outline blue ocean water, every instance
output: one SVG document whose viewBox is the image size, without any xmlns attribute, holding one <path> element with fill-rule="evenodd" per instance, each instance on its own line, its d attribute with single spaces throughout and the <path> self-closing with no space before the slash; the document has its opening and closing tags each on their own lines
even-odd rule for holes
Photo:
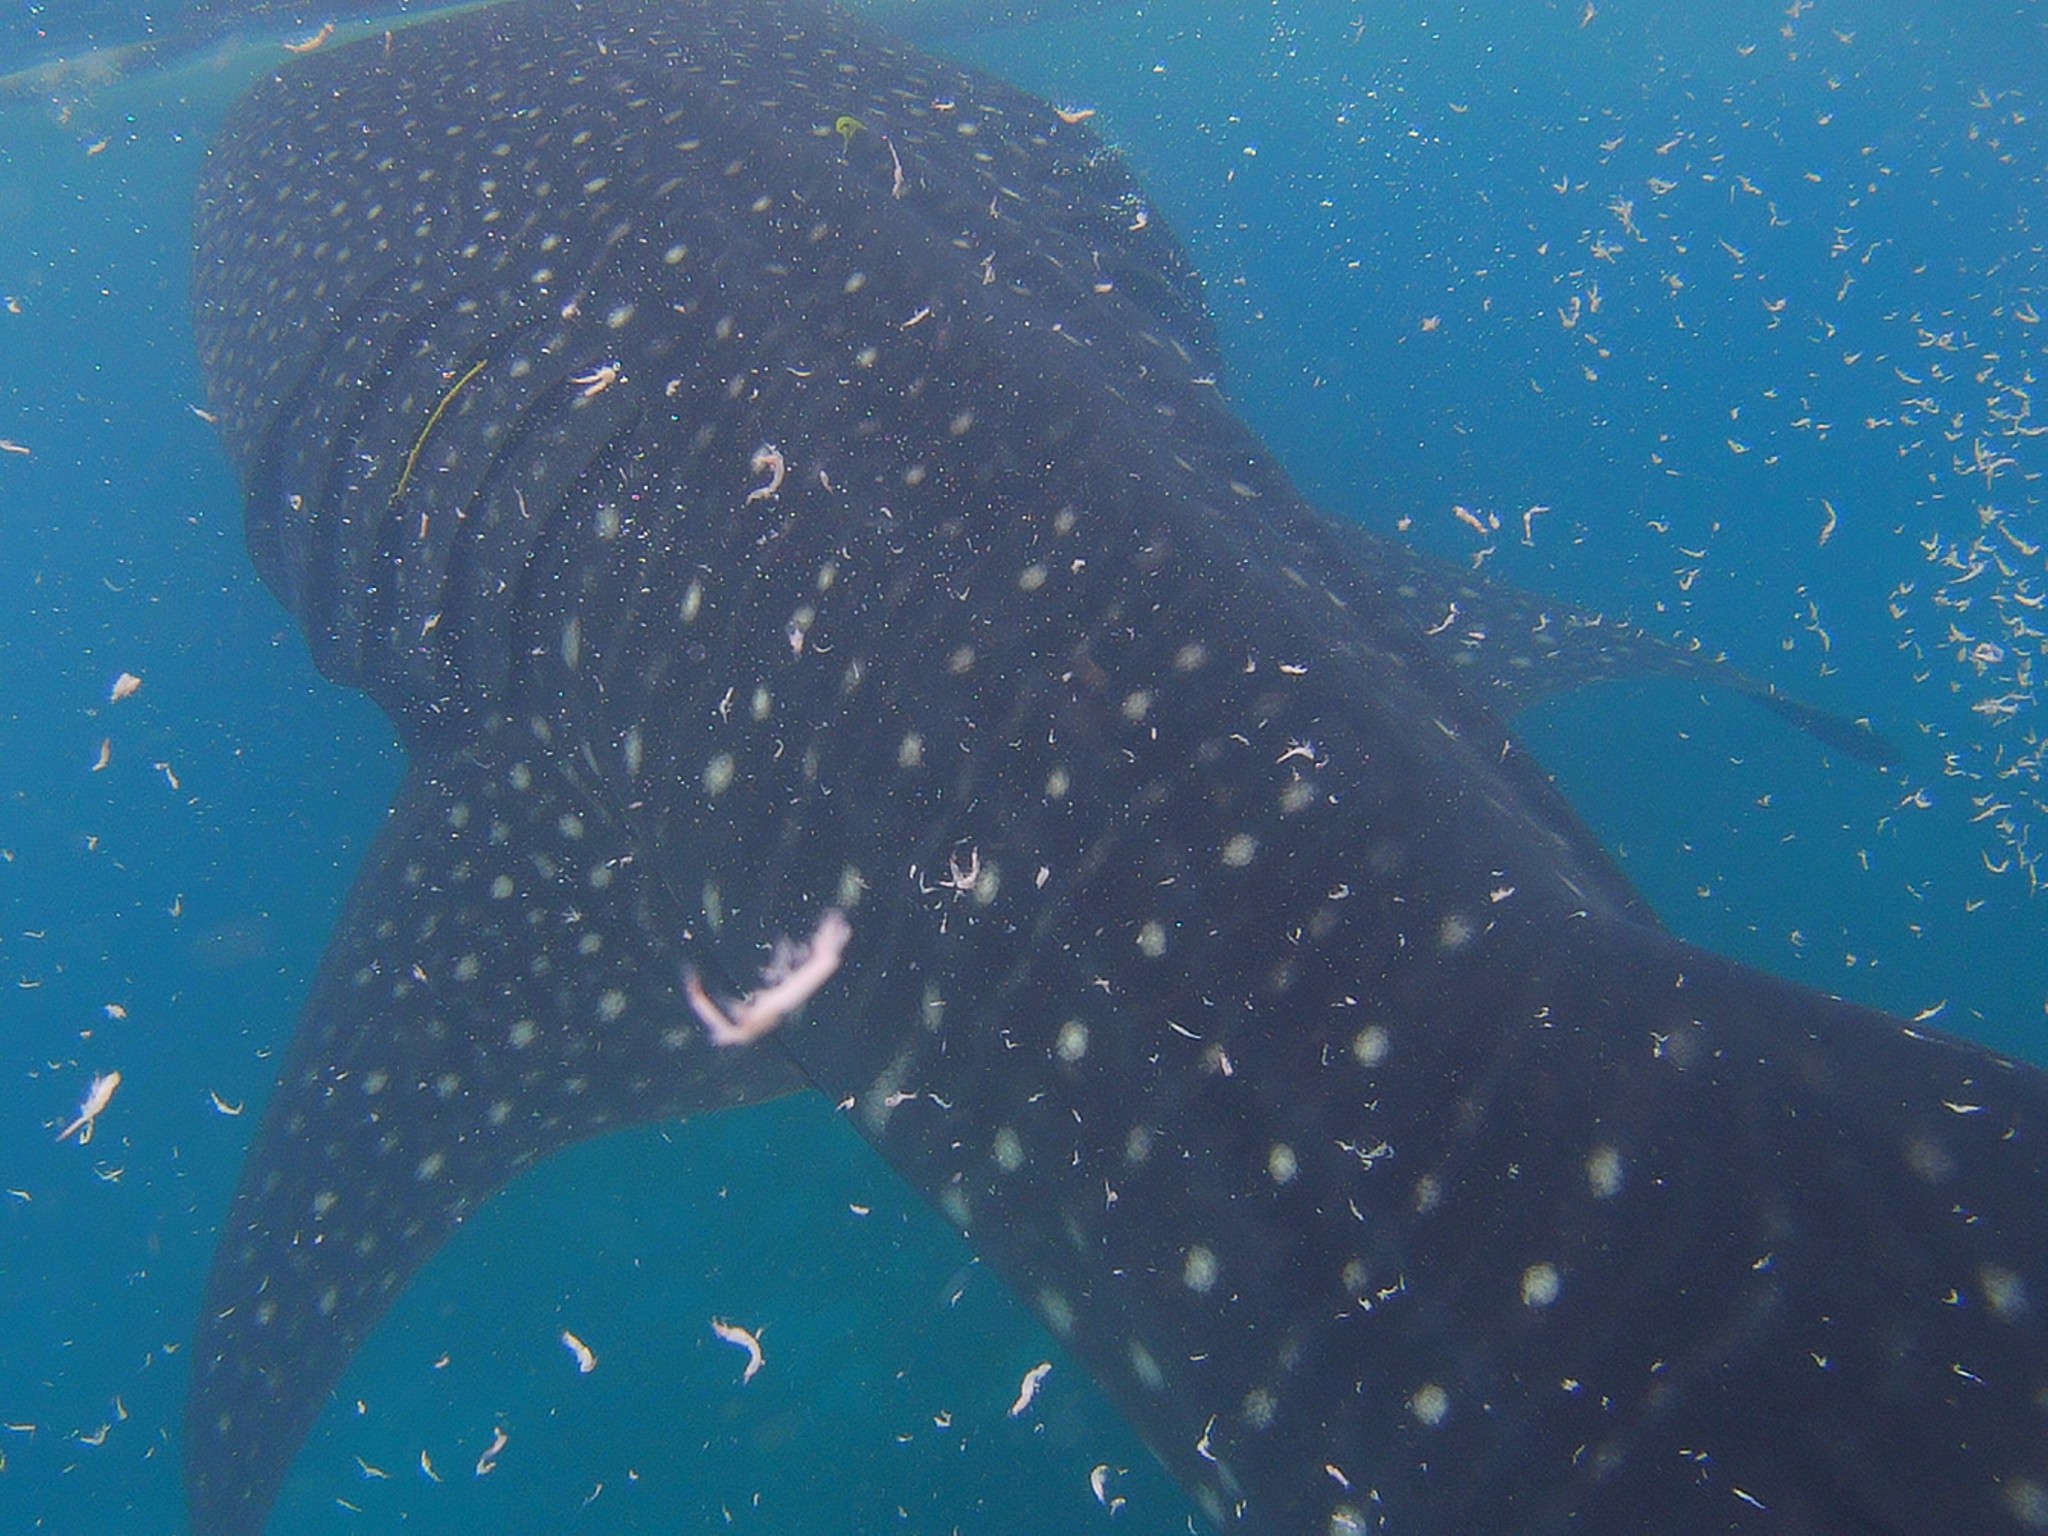
<svg viewBox="0 0 2048 1536">
<path fill-rule="evenodd" d="M 2033 394 L 2043 357 L 2044 8 L 2035 0 L 1939 6 L 1894 0 L 1260 5 L 1231 10 L 1161 1 L 952 36 L 950 46 L 1070 107 L 1091 107 L 1198 257 L 1225 340 L 1229 393 L 1319 503 L 1509 581 L 1701 643 L 1808 700 L 1870 720 L 1902 749 L 1891 772 L 1837 759 L 1734 696 L 1648 679 L 1546 702 L 1521 732 L 1675 931 L 1751 963 L 2048 1062 L 2048 943 L 2031 873 L 2048 842 L 2037 695 L 2048 568 Z M 390 730 L 369 705 L 324 684 L 242 555 L 236 489 L 204 420 L 187 310 L 189 201 L 207 136 L 233 91 L 273 50 L 69 98 L 0 100 L 0 1078 L 0 1531 L 178 1532 L 183 1347 L 242 1150 L 328 929 L 400 771 Z M 432 1263 L 356 1363 L 288 1485 L 276 1530 L 1179 1532 L 1189 1509 L 1078 1371 L 823 1104 L 793 1103 L 589 1144 L 515 1184 Z M 123 1078 L 90 1146 L 52 1143 L 96 1073 Z M 712 1316 L 758 1328 L 769 1362 L 746 1386 Z M 1005 1414 L 1025 1370 L 1053 1360 L 1035 1417 Z M 583 1377 L 557 1341 L 564 1328 L 590 1342 L 600 1367 Z M 1088 1487 L 1100 1464 L 1126 1503 L 1112 1523 Z M 496 1428 L 509 1437 L 492 1476 L 472 1474 Z"/>
</svg>

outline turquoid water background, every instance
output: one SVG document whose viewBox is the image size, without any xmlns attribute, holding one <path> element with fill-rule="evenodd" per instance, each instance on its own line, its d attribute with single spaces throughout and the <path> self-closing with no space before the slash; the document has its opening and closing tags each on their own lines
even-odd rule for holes
<svg viewBox="0 0 2048 1536">
<path fill-rule="evenodd" d="M 2048 849 L 2036 693 L 2048 581 L 2035 375 L 2042 373 L 2048 9 L 2036 0 L 1594 0 L 1194 5 L 1045 7 L 1029 27 L 949 26 L 946 44 L 1070 107 L 1092 107 L 1198 257 L 1227 345 L 1231 396 L 1322 506 L 1524 586 L 1701 643 L 1805 699 L 1870 720 L 1902 749 L 1891 772 L 1840 760 L 1738 698 L 1663 679 L 1604 686 L 1532 710 L 1522 732 L 1674 930 L 1756 965 L 2048 1062 L 2048 899 L 2032 894 L 2032 862 Z M 281 32 L 193 67 L 78 96 L 15 91 L 0 107 L 0 928 L 0 1532 L 177 1533 L 184 1346 L 240 1156 L 333 917 L 400 772 L 389 729 L 367 703 L 325 685 L 242 555 L 237 492 L 199 404 L 187 301 L 190 197 L 207 138 L 237 80 L 281 62 Z M 519 1181 L 431 1264 L 357 1360 L 286 1488 L 277 1531 L 1182 1532 L 1189 1509 L 1073 1366 L 823 1104 L 793 1103 L 589 1144 Z M 52 1144 L 96 1073 L 124 1074 L 90 1146 Z M 759 1329 L 768 1363 L 747 1386 L 712 1316 Z M 30 59 L 38 8 L 10 4 L 0 73 Z M 1025 1370 L 1055 1362 L 1033 1414 L 1005 1416 Z M 1112 1522 L 1088 1488 L 1101 1464 L 1125 1506 Z M 585 1377 L 557 1341 L 568 1327 L 600 1357 Z M 472 1472 L 496 1427 L 510 1437 L 493 1475 Z M 106 5 L 96 38 L 141 35 Z"/>
</svg>

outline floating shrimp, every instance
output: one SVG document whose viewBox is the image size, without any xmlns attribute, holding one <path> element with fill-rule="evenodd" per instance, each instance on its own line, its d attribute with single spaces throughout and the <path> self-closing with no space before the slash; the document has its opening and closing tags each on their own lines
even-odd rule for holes
<svg viewBox="0 0 2048 1536">
<path fill-rule="evenodd" d="M 116 1071 L 94 1077 L 77 1116 L 55 1139 L 60 1143 L 77 1133 L 81 1147 L 91 1141 L 97 1118 L 108 1106 L 122 1079 L 121 1074 Z"/>
</svg>

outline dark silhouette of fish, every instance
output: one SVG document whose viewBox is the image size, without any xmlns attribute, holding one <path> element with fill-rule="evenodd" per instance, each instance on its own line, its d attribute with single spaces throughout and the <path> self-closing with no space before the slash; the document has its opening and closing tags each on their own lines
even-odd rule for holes
<svg viewBox="0 0 2048 1536">
<path fill-rule="evenodd" d="M 225 1225 L 196 1340 L 186 1452 L 195 1536 L 256 1533 L 323 1398 L 410 1275 L 493 1190 L 557 1148 L 608 1129 L 814 1087 L 832 1096 L 1082 1361 L 1219 1529 L 1310 1533 L 2006 1533 L 2048 1530 L 2048 1084 L 2039 1072 L 1701 953 L 1668 936 L 1500 722 L 1521 701 L 1619 666 L 1693 668 L 1690 658 L 1445 572 L 1314 512 L 1228 407 L 1197 277 L 1141 190 L 1089 130 L 1023 93 L 791 0 L 520 0 L 309 57 L 255 90 L 221 136 L 198 203 L 198 327 L 211 400 L 246 487 L 249 549 L 330 677 L 371 693 L 403 732 L 410 772 L 331 944 Z M 772 949 L 838 914 L 852 940 L 808 1010 L 752 1045 L 712 1045 L 700 1017 L 751 991 Z M 1879 756 L 1873 737 L 1786 702 L 1837 745 Z"/>
</svg>

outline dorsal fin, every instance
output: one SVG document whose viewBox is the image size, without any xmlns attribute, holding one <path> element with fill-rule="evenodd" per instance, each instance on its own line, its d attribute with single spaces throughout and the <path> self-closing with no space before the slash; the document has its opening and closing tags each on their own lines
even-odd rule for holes
<svg viewBox="0 0 2048 1536">
<path fill-rule="evenodd" d="M 1448 617 L 1452 622 L 1434 639 L 1448 661 L 1506 717 L 1547 698 L 1592 684 L 1636 676 L 1664 676 L 1685 679 L 1747 697 L 1830 748 L 1873 766 L 1887 766 L 1896 760 L 1895 747 L 1864 719 L 1850 719 L 1780 692 L 1776 685 L 1742 671 L 1721 655 L 1658 636 L 1628 620 L 1600 614 L 1523 591 L 1402 546 L 1388 544 L 1386 563 L 1399 577 L 1385 611 L 1405 614 L 1425 638 Z"/>
<path fill-rule="evenodd" d="M 1546 699 L 1596 682 L 1642 676 L 1678 677 L 1745 696 L 1831 748 L 1866 763 L 1884 767 L 1896 760 L 1895 748 L 1864 719 L 1849 719 L 1782 693 L 1775 685 L 1739 670 L 1722 656 L 1657 636 L 1625 619 L 1609 617 L 1518 589 L 1394 540 L 1380 538 L 1354 523 L 1333 517 L 1321 519 L 1342 556 L 1330 562 L 1341 583 L 1332 590 L 1355 612 L 1370 614 L 1387 644 L 1448 666 L 1502 718 Z"/>
</svg>

